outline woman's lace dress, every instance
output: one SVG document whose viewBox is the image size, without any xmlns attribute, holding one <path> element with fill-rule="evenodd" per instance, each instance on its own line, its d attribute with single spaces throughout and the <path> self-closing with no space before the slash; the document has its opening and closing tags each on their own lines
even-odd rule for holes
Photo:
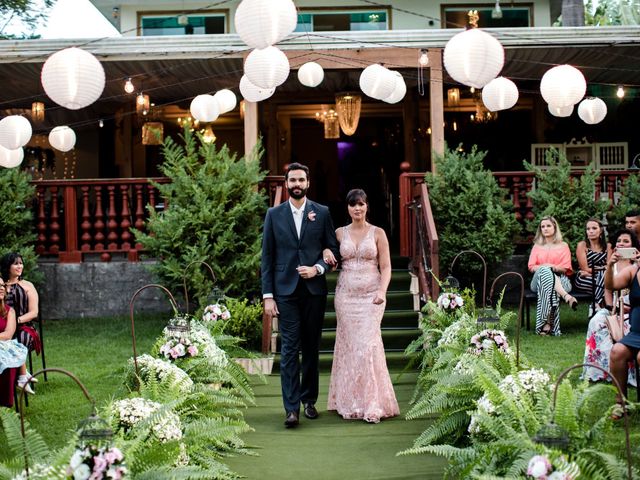
<svg viewBox="0 0 640 480">
<path fill-rule="evenodd" d="M 335 308 L 337 316 L 337 327 L 335 347 L 328 399 L 328 410 L 336 410 L 344 419 L 361 419 L 376 423 L 383 418 L 399 415 L 399 408 L 388 371 L 380 328 L 385 306 L 372 304 L 378 290 L 381 276 L 378 267 L 378 254 L 375 239 L 375 227 L 371 226 L 359 246 L 355 245 L 349 234 L 349 227 L 343 228 L 343 236 L 340 248 L 342 267 L 337 283 L 335 299 Z"/>
</svg>

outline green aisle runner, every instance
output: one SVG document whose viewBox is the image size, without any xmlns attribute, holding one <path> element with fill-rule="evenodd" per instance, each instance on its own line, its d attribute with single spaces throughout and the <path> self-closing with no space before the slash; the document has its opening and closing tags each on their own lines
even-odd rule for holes
<svg viewBox="0 0 640 480">
<path fill-rule="evenodd" d="M 236 472 L 250 479 L 262 480 L 281 479 L 327 480 L 336 479 L 358 480 L 365 479 L 442 479 L 445 459 L 424 455 L 396 457 L 395 453 L 411 446 L 415 438 L 426 428 L 427 420 L 406 421 L 402 416 L 373 425 L 360 421 L 344 421 L 334 412 L 326 412 L 326 404 L 329 374 L 321 374 L 320 385 L 320 398 L 317 405 L 321 417 L 312 421 L 301 416 L 301 423 L 296 429 L 286 430 L 283 425 L 284 417 L 280 392 L 280 380 L 278 375 L 269 376 L 267 385 L 255 385 L 257 406 L 246 410 L 246 420 L 256 431 L 243 436 L 247 444 L 256 447 L 257 457 L 245 456 L 228 459 L 226 463 Z M 392 379 L 402 413 L 406 412 L 416 379 L 416 374 L 404 374 L 398 381 L 398 373 L 392 373 Z"/>
</svg>

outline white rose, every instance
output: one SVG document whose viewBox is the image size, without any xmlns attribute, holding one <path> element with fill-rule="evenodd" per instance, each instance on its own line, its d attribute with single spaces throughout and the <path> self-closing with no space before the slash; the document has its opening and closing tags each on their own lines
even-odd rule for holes
<svg viewBox="0 0 640 480">
<path fill-rule="evenodd" d="M 493 341 L 488 339 L 485 339 L 482 341 L 482 345 L 484 349 L 489 349 L 494 343 Z"/>
<path fill-rule="evenodd" d="M 544 461 L 537 461 L 529 464 L 529 468 L 527 473 L 531 476 L 535 478 L 539 478 L 547 473 L 547 467 Z"/>
<path fill-rule="evenodd" d="M 72 470 L 74 470 L 80 465 L 83 463 L 83 456 L 81 451 L 77 450 L 76 450 L 70 460 L 70 466 Z"/>
<path fill-rule="evenodd" d="M 74 470 L 73 474 L 74 478 L 74 480 L 87 480 L 89 477 L 91 473 L 89 466 L 85 464 L 81 464 L 78 468 Z"/>
<path fill-rule="evenodd" d="M 448 308 L 451 302 L 449 298 L 446 297 L 442 299 L 442 305 L 444 308 Z"/>
</svg>

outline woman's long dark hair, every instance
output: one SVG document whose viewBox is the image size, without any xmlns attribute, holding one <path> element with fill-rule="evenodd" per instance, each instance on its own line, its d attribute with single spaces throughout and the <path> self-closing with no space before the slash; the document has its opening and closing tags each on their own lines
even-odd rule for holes
<svg viewBox="0 0 640 480">
<path fill-rule="evenodd" d="M 586 225 L 591 222 L 597 223 L 600 228 L 600 234 L 598 240 L 600 247 L 602 251 L 607 251 L 607 244 L 604 226 L 602 222 L 598 218 L 590 217 L 585 223 L 585 242 L 587 246 L 590 246 L 590 241 L 586 232 Z"/>
<path fill-rule="evenodd" d="M 4 255 L 0 260 L 0 275 L 3 279 L 7 279 L 6 282 L 10 277 L 10 268 L 15 262 L 18 258 L 24 262 L 23 257 L 19 253 L 11 252 Z M 19 279 L 20 280 L 22 279 L 22 275 Z"/>
</svg>

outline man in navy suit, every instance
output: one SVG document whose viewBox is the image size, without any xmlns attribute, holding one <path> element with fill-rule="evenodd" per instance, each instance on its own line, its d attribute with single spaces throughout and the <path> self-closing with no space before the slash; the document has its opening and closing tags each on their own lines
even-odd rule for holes
<svg viewBox="0 0 640 480">
<path fill-rule="evenodd" d="M 333 225 L 328 208 L 306 198 L 309 185 L 309 169 L 302 164 L 293 163 L 288 166 L 285 176 L 286 186 L 290 197 L 288 201 L 269 209 L 265 217 L 261 265 L 264 308 L 268 316 L 278 316 L 281 339 L 281 362 L 280 366 L 283 401 L 286 413 L 285 426 L 289 428 L 298 426 L 300 404 L 304 404 L 304 415 L 313 420 L 319 416 L 315 406 L 318 397 L 319 383 L 319 347 L 327 294 L 326 273 L 329 267 L 322 255 L 324 249 L 329 248 L 338 257 L 338 246 Z M 298 359 L 300 350 L 302 354 L 302 362 Z"/>
</svg>

